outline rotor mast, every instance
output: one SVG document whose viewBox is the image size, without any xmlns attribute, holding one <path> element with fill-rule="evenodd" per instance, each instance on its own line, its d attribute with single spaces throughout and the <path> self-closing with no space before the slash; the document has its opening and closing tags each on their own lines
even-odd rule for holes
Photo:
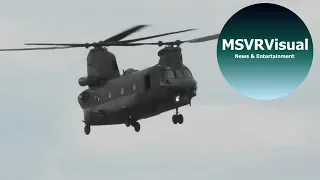
<svg viewBox="0 0 320 180">
<path fill-rule="evenodd" d="M 170 45 L 166 47 L 165 47 L 159 51 L 158 52 L 158 56 L 160 57 L 158 63 L 158 65 L 166 66 L 170 67 L 174 69 L 177 69 L 183 65 L 183 61 L 182 52 L 181 48 L 179 46 L 175 47 L 173 46 L 175 45 Z"/>
</svg>

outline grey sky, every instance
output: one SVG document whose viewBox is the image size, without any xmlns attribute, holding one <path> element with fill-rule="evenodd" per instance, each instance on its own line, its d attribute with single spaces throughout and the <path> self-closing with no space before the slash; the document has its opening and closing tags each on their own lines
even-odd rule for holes
<svg viewBox="0 0 320 180">
<path fill-rule="evenodd" d="M 85 58 L 88 51 L 84 49 L 50 51 L 44 52 L 0 53 L 0 74 L 2 101 L 0 108 L 2 123 L 0 134 L 1 147 L 0 152 L 0 179 L 50 180 L 65 179 L 83 180 L 90 179 L 163 179 L 167 178 L 245 180 L 284 180 L 319 179 L 320 156 L 319 107 L 319 62 L 316 58 L 319 46 L 319 23 L 316 17 L 320 1 L 283 0 L 278 2 L 296 12 L 308 26 L 312 36 L 315 49 L 315 59 L 309 75 L 304 83 L 292 94 L 279 100 L 264 102 L 248 99 L 231 88 L 220 73 L 216 59 L 216 42 L 183 46 L 185 63 L 191 68 L 199 84 L 199 96 L 194 100 L 193 107 L 185 107 L 180 110 L 185 115 L 185 123 L 181 125 L 173 125 L 171 121 L 172 111 L 150 119 L 141 121 L 141 132 L 137 133 L 131 128 L 123 126 L 93 127 L 90 136 L 85 136 L 83 132 L 82 112 L 76 100 L 77 95 L 83 90 L 76 84 L 79 77 L 85 75 Z M 148 24 L 153 25 L 129 37 L 136 37 L 189 28 L 201 28 L 197 31 L 161 38 L 161 40 L 187 39 L 220 32 L 224 24 L 234 13 L 247 5 L 259 2 L 252 0 L 239 1 L 231 0 L 218 1 L 206 0 L 178 0 L 174 1 L 164 0 L 107 1 L 99 0 L 86 1 L 82 0 L 56 1 L 33 0 L 27 1 L 13 0 L 0 4 L 0 48 L 22 47 L 24 42 L 76 42 L 99 41 L 136 24 Z M 141 69 L 157 62 L 157 47 L 114 47 L 109 49 L 116 54 L 120 68 L 125 69 L 130 67 Z M 209 74 L 213 75 L 210 79 L 205 77 Z"/>
</svg>

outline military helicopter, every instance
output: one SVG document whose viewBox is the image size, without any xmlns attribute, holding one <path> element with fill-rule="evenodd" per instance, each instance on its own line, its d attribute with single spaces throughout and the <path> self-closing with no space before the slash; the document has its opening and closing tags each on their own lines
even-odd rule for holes
<svg viewBox="0 0 320 180">
<path fill-rule="evenodd" d="M 178 31 L 122 41 L 127 36 L 148 26 L 149 25 L 137 25 L 105 40 L 95 43 L 86 43 L 80 44 L 68 43 L 29 43 L 24 45 L 29 45 L 50 46 L 48 47 L 38 47 L 15 49 L 0 49 L 0 51 L 50 50 L 55 49 L 65 49 L 83 47 L 87 48 L 94 47 L 89 52 L 87 58 L 87 76 L 79 78 L 78 82 L 80 86 L 87 87 L 78 97 L 78 102 L 83 111 L 84 117 L 83 121 L 85 125 L 84 130 L 85 134 L 89 136 L 92 126 L 124 124 L 128 127 L 132 126 L 136 132 L 140 132 L 140 125 L 139 120 L 149 118 L 171 110 L 175 109 L 175 113 L 172 117 L 173 124 L 181 124 L 185 121 L 183 115 L 179 113 L 178 108 L 187 105 L 191 105 L 191 101 L 196 95 L 197 87 L 197 83 L 188 67 L 184 65 L 180 45 L 184 43 L 198 43 L 218 39 L 219 34 L 216 34 L 186 41 L 181 41 L 146 43 L 135 43 L 138 41 L 190 31 L 197 29 L 190 29 Z M 120 74 L 115 55 L 106 48 L 112 46 L 141 46 L 144 45 L 156 45 L 160 47 L 164 45 L 166 46 L 158 51 L 159 60 L 157 64 L 142 70 L 138 70 L 131 68 L 124 71 Z"/>
</svg>

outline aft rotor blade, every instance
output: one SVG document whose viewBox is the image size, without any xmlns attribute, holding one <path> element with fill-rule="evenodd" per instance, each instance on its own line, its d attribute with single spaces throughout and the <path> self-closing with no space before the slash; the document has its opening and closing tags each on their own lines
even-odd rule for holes
<svg viewBox="0 0 320 180">
<path fill-rule="evenodd" d="M 122 32 L 111 37 L 103 41 L 101 41 L 101 43 L 110 42 L 117 42 L 123 39 L 131 34 L 132 34 L 150 25 L 138 25 L 136 26 L 135 26 Z"/>
<path fill-rule="evenodd" d="M 213 34 L 215 35 L 211 35 L 199 38 L 192 39 L 187 41 L 183 41 L 183 42 L 192 43 L 196 43 L 209 41 L 213 40 L 218 39 L 220 34 Z"/>
<path fill-rule="evenodd" d="M 98 45 L 107 46 L 135 46 L 150 45 L 157 45 L 160 43 L 122 43 L 118 42 L 120 43 L 102 43 Z"/>
<path fill-rule="evenodd" d="M 24 45 L 40 45 L 57 46 L 64 46 L 81 47 L 100 46 L 129 46 L 131 45 L 125 45 L 133 42 L 140 41 L 150 39 L 164 36 L 181 33 L 195 30 L 197 29 L 186 29 L 188 30 L 184 30 L 166 33 L 150 36 L 139 38 L 121 41 L 115 42 L 108 42 L 90 43 L 28 43 Z M 152 43 L 142 44 L 139 43 L 131 46 L 147 45 L 157 45 L 157 43 L 155 44 Z"/>
<path fill-rule="evenodd" d="M 197 29 L 189 29 L 185 30 L 172 32 L 161 34 L 150 36 L 148 36 L 140 38 L 133 39 L 121 41 L 118 42 L 120 43 L 128 43 L 140 41 L 154 38 L 165 36 L 175 34 L 186 32 L 195 30 Z"/>
<path fill-rule="evenodd" d="M 40 50 L 49 50 L 62 49 L 75 48 L 73 47 L 43 47 L 41 48 L 26 48 L 10 49 L 0 49 L 0 51 L 25 51 Z"/>
<path fill-rule="evenodd" d="M 197 43 L 209 41 L 213 40 L 218 39 L 220 34 L 216 34 L 203 37 L 199 38 L 197 38 L 185 41 L 181 41 L 161 42 L 162 41 L 151 43 L 147 43 L 149 42 L 143 43 L 135 43 L 135 41 L 138 41 L 152 38 L 157 37 L 173 34 L 190 31 L 197 29 L 189 29 L 187 30 L 179 31 L 168 33 L 151 36 L 146 37 L 142 38 L 128 40 L 124 41 L 114 42 L 110 42 L 90 43 L 80 44 L 60 43 L 29 43 L 25 45 L 46 45 L 61 46 L 65 46 L 67 47 L 55 48 L 53 49 L 62 49 L 80 47 L 86 47 L 95 46 L 99 47 L 104 46 L 133 46 L 152 45 L 156 45 L 160 46 L 165 45 L 180 45 L 184 43 Z"/>
<path fill-rule="evenodd" d="M 115 42 L 119 41 L 124 38 L 135 32 L 136 32 L 150 25 L 137 25 L 118 34 L 107 39 L 103 41 L 98 42 L 100 43 Z M 57 46 L 64 46 L 81 47 L 91 46 L 94 44 L 98 44 L 96 43 L 27 43 L 24 45 L 40 45 Z"/>
</svg>

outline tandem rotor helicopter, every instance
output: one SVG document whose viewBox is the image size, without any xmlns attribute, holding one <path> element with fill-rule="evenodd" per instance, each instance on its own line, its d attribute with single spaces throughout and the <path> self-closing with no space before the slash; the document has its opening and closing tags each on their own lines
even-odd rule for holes
<svg viewBox="0 0 320 180">
<path fill-rule="evenodd" d="M 174 124 L 182 124 L 184 120 L 183 115 L 178 113 L 178 108 L 187 105 L 191 105 L 191 101 L 196 95 L 197 87 L 197 83 L 188 67 L 183 64 L 183 59 L 180 45 L 184 43 L 198 43 L 218 39 L 219 34 L 217 34 L 185 41 L 180 41 L 148 43 L 137 43 L 135 42 L 194 30 L 196 29 L 190 29 L 127 40 L 122 40 L 129 35 L 142 29 L 149 25 L 137 25 L 105 40 L 95 43 L 71 44 L 43 43 L 29 43 L 24 45 L 28 45 L 49 46 L 47 47 L 39 47 L 15 49 L 0 49 L 0 51 L 17 51 L 40 50 L 66 49 L 84 47 L 86 48 L 93 47 L 89 52 L 87 58 L 87 76 L 79 78 L 78 82 L 80 86 L 88 88 L 78 95 L 78 102 L 83 111 L 84 117 L 83 121 L 85 125 L 84 130 L 85 134 L 89 135 L 91 130 L 91 126 L 125 124 L 127 127 L 132 126 L 136 132 L 140 132 L 140 125 L 139 120 L 149 118 L 174 109 L 177 112 L 171 117 Z M 142 70 L 138 70 L 130 68 L 124 71 L 122 75 L 120 74 L 115 55 L 106 48 L 110 46 L 141 46 L 144 45 L 156 45 L 160 47 L 166 45 L 158 52 L 159 60 L 157 64 Z"/>
</svg>

